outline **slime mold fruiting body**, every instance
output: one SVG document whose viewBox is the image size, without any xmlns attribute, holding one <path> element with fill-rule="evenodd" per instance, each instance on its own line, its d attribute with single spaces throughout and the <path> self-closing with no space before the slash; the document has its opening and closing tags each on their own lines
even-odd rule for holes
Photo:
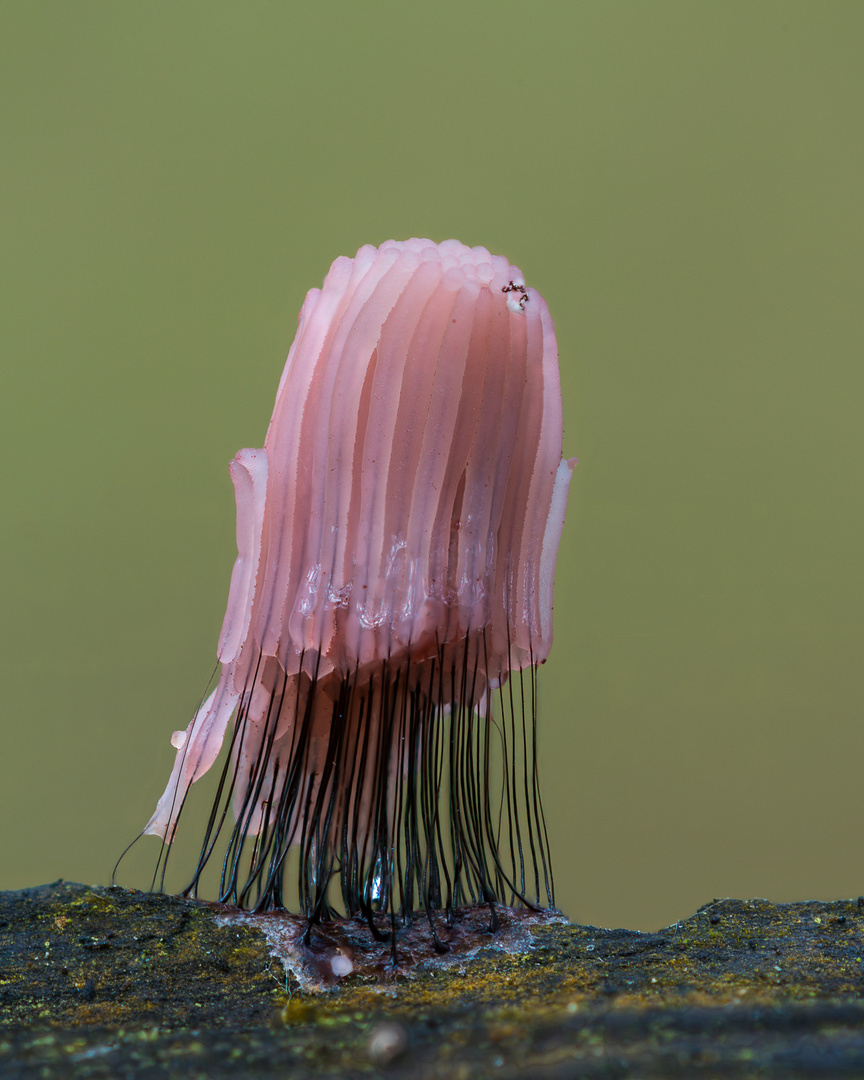
<svg viewBox="0 0 864 1080">
<path fill-rule="evenodd" d="M 365 917 L 374 931 L 376 913 L 407 920 L 416 907 L 452 910 L 465 902 L 552 904 L 551 872 L 537 779 L 535 726 L 536 670 L 551 646 L 553 577 L 573 460 L 562 460 L 562 418 L 555 334 L 546 303 L 507 260 L 453 241 L 411 240 L 361 248 L 354 258 L 337 258 L 322 286 L 306 295 L 263 449 L 240 451 L 229 466 L 236 493 L 238 550 L 218 652 L 221 668 L 218 684 L 185 731 L 174 733 L 177 755 L 170 781 L 146 830 L 171 843 L 189 787 L 213 765 L 227 737 L 228 750 L 197 869 L 187 891 L 193 892 L 222 834 L 221 901 L 257 910 L 296 906 L 313 923 L 336 911 Z"/>
</svg>

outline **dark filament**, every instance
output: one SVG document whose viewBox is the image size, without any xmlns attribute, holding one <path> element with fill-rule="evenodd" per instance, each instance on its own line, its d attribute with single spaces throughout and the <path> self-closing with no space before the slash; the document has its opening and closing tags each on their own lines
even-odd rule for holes
<svg viewBox="0 0 864 1080">
<path fill-rule="evenodd" d="M 512 675 L 496 691 L 487 690 L 485 635 L 478 634 L 456 647 L 440 648 L 437 656 L 421 662 L 382 663 L 379 672 L 359 686 L 356 672 L 323 690 L 316 673 L 291 680 L 281 671 L 272 692 L 259 750 L 241 798 L 236 798 L 238 767 L 249 728 L 247 706 L 264 667 L 260 658 L 241 700 L 194 875 L 182 894 L 197 897 L 203 869 L 219 850 L 222 861 L 218 901 L 258 912 L 296 907 L 311 926 L 342 916 L 362 917 L 375 937 L 383 941 L 424 912 L 437 948 L 439 941 L 432 913 L 443 911 L 449 924 L 457 907 L 488 904 L 495 929 L 495 903 L 536 909 L 554 905 L 552 873 L 537 773 L 535 666 Z M 276 734 L 282 709 L 288 706 L 294 716 L 290 746 L 278 758 Z M 170 846 L 165 844 L 155 876 L 163 883 Z M 320 701 L 327 700 L 330 717 L 322 738 Z M 255 832 L 252 814 L 263 804 Z"/>
</svg>

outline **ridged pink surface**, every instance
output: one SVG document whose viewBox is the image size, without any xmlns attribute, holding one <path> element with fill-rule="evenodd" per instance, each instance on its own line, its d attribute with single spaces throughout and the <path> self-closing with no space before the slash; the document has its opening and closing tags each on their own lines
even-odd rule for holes
<svg viewBox="0 0 864 1080">
<path fill-rule="evenodd" d="M 534 289 L 521 290 L 521 273 L 503 258 L 457 243 L 415 239 L 361 248 L 355 257 L 336 259 L 321 289 L 308 292 L 278 391 L 263 450 L 242 450 L 230 465 L 236 495 L 238 552 L 219 647 L 221 682 L 184 733 L 175 735 L 178 756 L 168 787 L 145 831 L 169 837 L 187 787 L 214 763 L 233 709 L 244 700 L 252 728 L 265 717 L 276 671 L 296 680 L 301 668 L 321 684 L 356 673 L 361 684 L 383 668 L 434 657 L 441 645 L 484 634 L 485 672 L 492 686 L 515 670 L 546 659 L 551 645 L 553 576 L 573 461 L 562 460 L 562 415 L 555 334 L 547 304 Z M 278 732 L 284 737 L 293 721 L 287 692 Z M 256 744 L 254 729 L 242 756 Z"/>
</svg>

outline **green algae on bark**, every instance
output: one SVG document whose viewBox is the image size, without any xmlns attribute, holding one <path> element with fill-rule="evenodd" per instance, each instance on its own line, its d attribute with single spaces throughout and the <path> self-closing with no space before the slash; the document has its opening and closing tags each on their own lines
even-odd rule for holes
<svg viewBox="0 0 864 1080">
<path fill-rule="evenodd" d="M 765 901 L 715 900 L 688 919 L 653 935 L 543 921 L 530 927 L 530 948 L 510 953 L 497 950 L 493 934 L 461 962 L 363 974 L 362 964 L 326 992 L 310 993 L 272 955 L 266 936 L 252 924 L 227 923 L 213 906 L 174 897 L 62 883 L 0 896 L 0 1075 L 11 1078 L 48 1075 L 115 1076 L 121 1072 L 209 1076 L 312 1076 L 381 1074 L 392 1076 L 759 1076 L 864 1075 L 864 900 L 773 905 Z"/>
</svg>

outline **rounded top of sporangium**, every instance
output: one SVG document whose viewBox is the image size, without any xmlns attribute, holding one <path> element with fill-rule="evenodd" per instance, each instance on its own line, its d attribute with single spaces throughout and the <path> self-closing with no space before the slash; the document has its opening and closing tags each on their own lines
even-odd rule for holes
<svg viewBox="0 0 864 1080">
<path fill-rule="evenodd" d="M 238 552 L 219 649 L 222 664 L 236 665 L 235 686 L 241 687 L 256 656 L 275 657 L 284 672 L 346 673 L 398 657 L 430 656 L 444 644 L 482 633 L 491 666 L 505 672 L 544 660 L 551 644 L 553 574 L 572 464 L 562 460 L 562 413 L 554 326 L 545 301 L 506 258 L 454 241 L 410 240 L 365 247 L 334 262 L 321 288 L 308 292 L 281 380 L 263 450 L 243 450 L 230 465 L 236 491 Z"/>
</svg>

